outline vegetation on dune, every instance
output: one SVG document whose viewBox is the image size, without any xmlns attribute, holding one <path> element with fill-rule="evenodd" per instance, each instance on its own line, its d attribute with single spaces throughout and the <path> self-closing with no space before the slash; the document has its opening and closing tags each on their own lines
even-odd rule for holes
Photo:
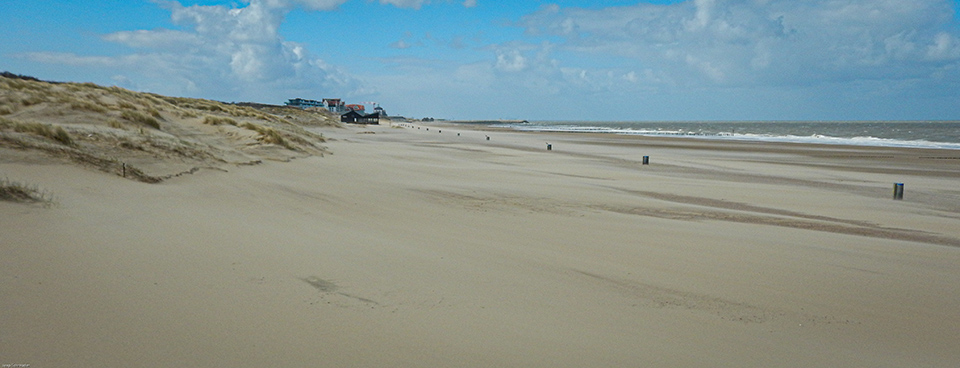
<svg viewBox="0 0 960 368">
<path fill-rule="evenodd" d="M 26 107 L 37 105 L 47 101 L 46 100 L 43 96 L 37 95 L 30 95 L 32 96 L 25 97 L 21 99 L 20 100 L 20 104 Z"/>
<path fill-rule="evenodd" d="M 87 101 L 82 101 L 78 100 L 70 103 L 70 107 L 75 110 L 89 111 L 99 113 L 105 113 L 109 111 L 107 108 L 101 105 L 92 103 Z"/>
<path fill-rule="evenodd" d="M 146 125 L 155 129 L 160 130 L 160 124 L 158 120 L 152 116 L 148 116 L 136 111 L 129 110 L 125 110 L 121 112 L 121 117 L 127 120 L 132 122 L 141 124 Z"/>
<path fill-rule="evenodd" d="M 49 193 L 41 190 L 36 185 L 27 185 L 4 178 L 0 180 L 0 200 L 4 201 L 21 202 L 36 202 L 51 203 L 53 199 Z"/>
<path fill-rule="evenodd" d="M 136 111 L 137 107 L 131 103 L 121 100 L 117 102 L 118 108 L 128 110 L 132 110 Z"/>
<path fill-rule="evenodd" d="M 144 182 L 157 182 L 167 178 L 172 166 L 192 172 L 202 167 L 218 168 L 226 164 L 244 164 L 269 159 L 283 160 L 327 152 L 321 143 L 325 141 L 322 135 L 309 132 L 304 126 L 337 126 L 340 122 L 327 111 L 308 111 L 254 103 L 234 104 L 202 99 L 172 97 L 132 91 L 118 87 L 105 87 L 90 83 L 69 83 L 49 82 L 5 72 L 0 75 L 0 150 L 9 149 L 38 151 L 52 157 L 65 158 L 78 164 Z M 242 134 L 236 128 L 257 132 L 256 142 L 251 142 L 249 134 Z M 225 126 L 218 129 L 201 129 L 200 125 Z M 262 149 L 266 145 L 276 145 L 286 150 Z M 148 174 L 142 170 L 154 170 L 160 173 Z M 6 189 L 12 196 L 23 196 Z M 137 163 L 138 168 L 131 167 L 130 162 Z"/>
<path fill-rule="evenodd" d="M 33 134 L 34 135 L 48 138 L 65 145 L 73 145 L 73 140 L 68 132 L 66 132 L 61 126 L 54 127 L 44 124 L 32 122 L 20 122 L 4 118 L 0 118 L 0 129 L 11 129 L 16 132 Z"/>
<path fill-rule="evenodd" d="M 212 125 L 216 126 L 217 125 L 229 124 L 230 125 L 236 126 L 239 124 L 234 119 L 226 117 L 212 116 L 205 116 L 204 121 L 203 119 L 203 124 Z"/>
<path fill-rule="evenodd" d="M 0 116 L 13 114 L 18 108 L 17 103 L 11 100 L 10 96 L 4 96 L 0 95 Z"/>
<path fill-rule="evenodd" d="M 247 122 L 242 125 L 242 127 L 251 130 L 258 132 L 261 136 L 259 140 L 265 143 L 279 145 L 292 150 L 298 150 L 286 142 L 281 134 L 276 130 L 272 128 L 262 126 Z"/>
</svg>

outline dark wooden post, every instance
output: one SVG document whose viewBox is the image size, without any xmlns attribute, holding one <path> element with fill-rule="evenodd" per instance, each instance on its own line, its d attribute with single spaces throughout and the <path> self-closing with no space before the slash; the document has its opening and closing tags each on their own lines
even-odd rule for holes
<svg viewBox="0 0 960 368">
<path fill-rule="evenodd" d="M 895 183 L 894 186 L 894 197 L 893 195 L 894 200 L 901 200 L 903 199 L 904 189 L 904 184 L 902 183 Z"/>
</svg>

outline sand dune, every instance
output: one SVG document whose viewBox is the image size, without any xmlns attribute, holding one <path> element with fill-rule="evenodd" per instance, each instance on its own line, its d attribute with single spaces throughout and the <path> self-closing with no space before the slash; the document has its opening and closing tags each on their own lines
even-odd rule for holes
<svg viewBox="0 0 960 368">
<path fill-rule="evenodd" d="M 52 194 L 53 205 L 0 202 L 0 363 L 49 367 L 72 366 L 372 366 L 425 367 L 742 366 L 947 367 L 960 365 L 960 246 L 957 152 L 897 149 L 714 142 L 679 139 L 504 132 L 437 124 L 429 131 L 411 126 L 305 127 L 311 135 L 324 135 L 325 156 L 302 154 L 292 161 L 263 160 L 253 167 L 233 160 L 149 185 L 51 156 L 3 154 L 0 175 L 36 185 Z M 893 182 L 907 183 L 904 201 L 891 200 Z M 205 144 L 227 151 L 234 145 L 210 138 Z M 641 165 L 641 156 L 651 155 L 651 165 Z"/>
<path fill-rule="evenodd" d="M 208 100 L 171 97 L 135 92 L 116 87 L 103 87 L 87 83 L 56 83 L 5 77 L 0 77 L 0 149 L 6 157 L 29 157 L 38 155 L 88 167 L 140 181 L 155 182 L 204 169 L 215 169 L 240 164 L 254 164 L 267 160 L 288 160 L 299 157 L 324 154 L 323 137 L 304 130 L 304 126 L 339 126 L 336 117 L 329 113 L 288 108 L 265 107 L 260 109 Z"/>
</svg>

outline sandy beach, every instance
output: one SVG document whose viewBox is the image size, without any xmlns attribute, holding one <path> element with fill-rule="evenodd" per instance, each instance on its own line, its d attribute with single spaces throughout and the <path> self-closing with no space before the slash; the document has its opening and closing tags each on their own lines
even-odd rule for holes
<svg viewBox="0 0 960 368">
<path fill-rule="evenodd" d="M 201 169 L 150 184 L 32 154 L 0 159 L 0 176 L 39 186 L 54 198 L 53 204 L 0 202 L 0 364 L 27 364 L 34 367 L 695 367 L 960 367 L 960 152 L 893 148 L 784 144 L 605 135 L 514 132 L 438 123 L 306 128 L 326 138 L 326 154 Z M 905 183 L 904 201 L 892 200 L 893 183 Z"/>
</svg>

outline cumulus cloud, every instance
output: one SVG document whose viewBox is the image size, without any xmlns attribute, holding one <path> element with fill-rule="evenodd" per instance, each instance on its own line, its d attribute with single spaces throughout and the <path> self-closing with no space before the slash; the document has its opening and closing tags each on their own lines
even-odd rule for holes
<svg viewBox="0 0 960 368">
<path fill-rule="evenodd" d="M 955 60 L 960 58 L 960 42 L 958 42 L 958 37 L 945 33 L 939 33 L 936 36 L 932 44 L 928 46 L 927 55 L 930 60 Z M 913 51 L 915 45 L 909 44 L 902 48 L 906 51 Z"/>
<path fill-rule="evenodd" d="M 605 55 L 619 57 L 621 69 L 649 68 L 670 75 L 672 80 L 690 85 L 748 86 L 753 85 L 827 83 L 879 78 L 904 79 L 928 77 L 944 66 L 960 63 L 960 44 L 955 27 L 951 27 L 953 10 L 948 0 L 817 0 L 803 1 L 785 0 L 743 1 L 695 0 L 668 5 L 643 4 L 597 9 L 564 8 L 554 5 L 546 6 L 522 19 L 517 25 L 525 28 L 528 35 L 562 37 L 559 49 L 581 55 Z"/>
<path fill-rule="evenodd" d="M 408 8 L 419 9 L 424 4 L 429 2 L 429 0 L 378 0 L 382 4 L 387 4 L 402 8 Z"/>
<path fill-rule="evenodd" d="M 272 7 L 279 8 L 289 8 L 299 6 L 303 7 L 309 10 L 334 10 L 342 4 L 346 2 L 346 0 L 267 0 L 267 4 Z"/>
<path fill-rule="evenodd" d="M 101 39 L 134 48 L 137 53 L 118 56 L 82 56 L 66 53 L 35 53 L 24 55 L 30 59 L 48 63 L 114 68 L 124 74 L 116 75 L 113 79 L 129 87 L 150 89 L 162 93 L 199 95 L 223 99 L 275 100 L 285 98 L 291 93 L 321 89 L 345 94 L 369 92 L 360 82 L 342 70 L 312 56 L 302 45 L 284 40 L 278 30 L 286 15 L 297 7 L 310 10 L 333 10 L 347 0 L 252 0 L 243 7 L 211 6 L 185 6 L 175 1 L 155 1 L 171 13 L 171 19 L 181 30 L 164 29 L 123 31 L 104 35 Z"/>
<path fill-rule="evenodd" d="M 420 9 L 424 5 L 431 3 L 431 0 L 378 0 L 380 4 L 391 5 L 401 8 L 405 8 Z M 469 8 L 475 7 L 477 4 L 477 0 L 464 0 L 462 4 L 464 7 Z M 442 2 L 448 2 L 451 0 L 445 0 Z"/>
<path fill-rule="evenodd" d="M 527 68 L 527 59 L 517 50 L 511 50 L 507 51 L 498 51 L 497 54 L 496 68 L 503 71 L 510 72 L 520 72 Z"/>
<path fill-rule="evenodd" d="M 254 82 L 274 81 L 283 79 L 318 78 L 325 82 L 327 74 L 338 72 L 324 69 L 322 61 L 312 60 L 302 47 L 296 43 L 284 41 L 277 31 L 288 11 L 297 6 L 303 6 L 309 9 L 333 9 L 345 0 L 252 0 L 248 6 L 241 8 L 229 8 L 222 6 L 195 6 L 185 7 L 177 3 L 166 3 L 175 24 L 190 28 L 193 32 L 157 31 L 137 31 L 137 37 L 122 33 L 108 35 L 106 39 L 124 39 L 141 42 L 153 39 L 186 39 L 193 42 L 182 44 L 163 44 L 156 42 L 140 45 L 162 54 L 181 54 L 200 55 L 210 60 L 214 68 L 220 65 L 229 65 L 228 75 L 241 81 Z"/>
<path fill-rule="evenodd" d="M 397 49 L 408 49 L 414 46 L 405 40 L 402 39 L 388 45 L 392 48 Z"/>
</svg>

